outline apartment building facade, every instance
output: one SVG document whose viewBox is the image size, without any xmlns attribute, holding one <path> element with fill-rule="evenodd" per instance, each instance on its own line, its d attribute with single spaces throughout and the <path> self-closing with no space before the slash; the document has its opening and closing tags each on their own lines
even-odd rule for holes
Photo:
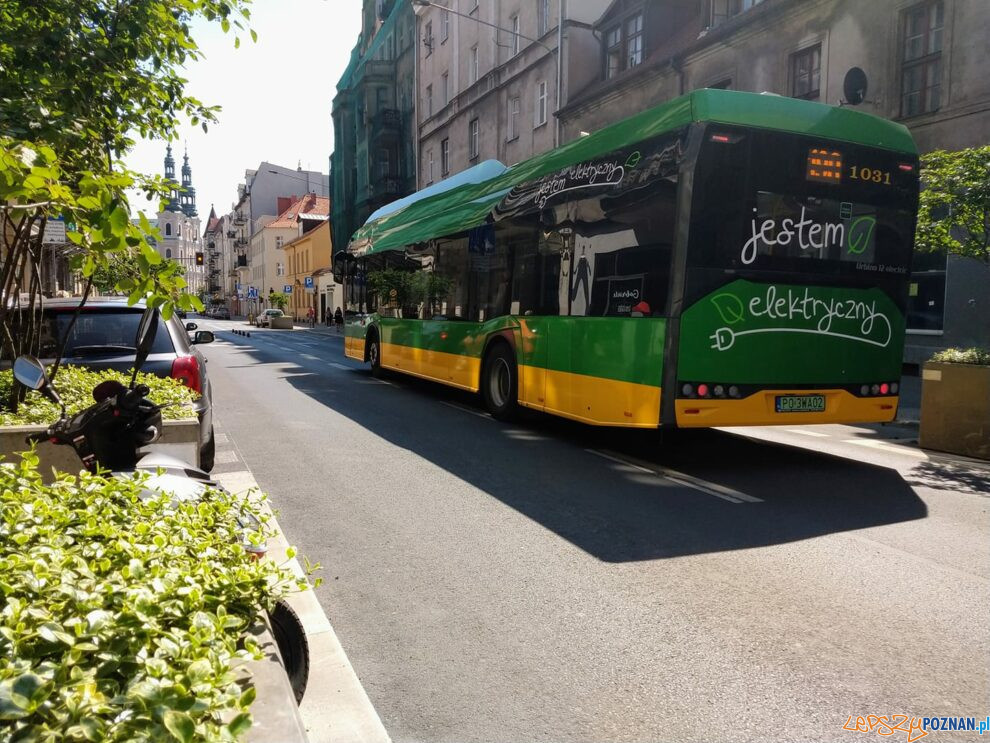
<svg viewBox="0 0 990 743">
<path fill-rule="evenodd" d="M 350 62 L 337 84 L 332 106 L 334 149 L 331 157 L 332 197 L 332 231 L 335 244 L 346 245 L 354 231 L 379 207 L 415 191 L 416 172 L 414 121 L 415 91 L 414 83 L 416 36 L 415 20 L 409 0 L 363 0 L 361 33 L 351 55 Z"/>
<path fill-rule="evenodd" d="M 319 292 L 319 278 L 330 271 L 331 263 L 332 243 L 329 218 L 320 221 L 309 219 L 307 223 L 316 225 L 284 245 L 284 258 L 287 269 L 286 283 L 292 287 L 288 312 L 298 321 L 306 321 L 308 309 L 312 308 L 318 320 L 322 322 L 325 317 L 328 297 L 325 292 Z M 340 292 L 334 292 L 332 288 L 330 294 L 331 308 L 334 295 L 341 297 Z"/>
<path fill-rule="evenodd" d="M 566 142 L 696 88 L 719 87 L 804 98 L 834 105 L 854 105 L 848 100 L 845 79 L 860 80 L 861 110 L 903 123 L 911 130 L 921 152 L 981 145 L 990 141 L 990 77 L 986 73 L 986 41 L 990 36 L 990 14 L 985 0 L 680 0 L 616 0 L 593 25 L 599 41 L 597 78 L 567 102 L 559 113 Z M 976 260 L 917 253 L 911 282 L 905 362 L 917 365 L 937 349 L 952 346 L 990 345 L 990 268 Z"/>
<path fill-rule="evenodd" d="M 448 0 L 449 9 L 417 7 L 417 106 L 418 188 L 423 188 L 490 158 L 511 164 L 557 146 L 561 140 L 555 112 L 576 92 L 595 80 L 598 69 L 598 45 L 592 25 L 610 4 L 603 0 Z"/>
</svg>

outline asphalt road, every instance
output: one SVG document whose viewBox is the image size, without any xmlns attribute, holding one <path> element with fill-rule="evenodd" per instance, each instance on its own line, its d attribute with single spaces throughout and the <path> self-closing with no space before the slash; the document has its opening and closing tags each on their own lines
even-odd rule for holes
<svg viewBox="0 0 990 743">
<path fill-rule="evenodd" d="M 273 498 L 284 531 L 302 554 L 324 566 L 318 596 L 393 741 L 856 741 L 874 737 L 842 729 L 850 715 L 986 716 L 990 662 L 990 467 L 918 451 L 910 429 L 836 426 L 705 432 L 661 445 L 656 435 L 594 429 L 535 414 L 509 426 L 486 417 L 472 396 L 399 375 L 379 381 L 343 357 L 341 340 L 306 331 L 255 331 L 246 339 L 227 332 L 244 324 L 199 321 L 220 331 L 218 343 L 206 347 L 217 413 L 243 462 L 219 462 L 218 467 L 248 467 Z M 973 740 L 974 733 L 939 733 L 926 740 Z"/>
</svg>

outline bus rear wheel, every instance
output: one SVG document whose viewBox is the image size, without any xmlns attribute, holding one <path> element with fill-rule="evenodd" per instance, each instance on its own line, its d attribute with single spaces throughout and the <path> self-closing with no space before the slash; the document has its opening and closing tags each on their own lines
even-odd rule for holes
<svg viewBox="0 0 990 743">
<path fill-rule="evenodd" d="M 516 362 L 511 350 L 505 343 L 498 343 L 485 357 L 482 376 L 482 396 L 486 408 L 493 417 L 499 420 L 508 420 L 514 417 L 517 412 L 518 382 Z"/>
<path fill-rule="evenodd" d="M 378 377 L 382 376 L 381 355 L 381 346 L 378 338 L 377 333 L 371 333 L 368 338 L 367 356 L 371 366 L 371 372 L 373 376 Z"/>
</svg>

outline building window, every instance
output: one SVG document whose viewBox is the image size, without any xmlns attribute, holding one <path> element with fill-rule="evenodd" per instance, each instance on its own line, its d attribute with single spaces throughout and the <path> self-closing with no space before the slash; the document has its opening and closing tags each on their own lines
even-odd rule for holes
<svg viewBox="0 0 990 743">
<path fill-rule="evenodd" d="M 425 24 L 423 41 L 426 48 L 426 57 L 433 53 L 433 44 L 432 21 L 429 21 Z"/>
<path fill-rule="evenodd" d="M 432 149 L 427 151 L 427 173 L 428 179 L 427 183 L 431 185 L 434 181 L 435 176 L 434 167 L 434 154 Z"/>
<path fill-rule="evenodd" d="M 710 26 L 714 27 L 734 16 L 747 11 L 764 0 L 713 0 L 711 8 L 711 13 Z"/>
<path fill-rule="evenodd" d="M 479 121 L 476 117 L 469 122 L 469 156 L 472 160 L 479 156 L 480 149 L 479 144 L 479 134 L 480 130 Z"/>
<path fill-rule="evenodd" d="M 450 11 L 444 9 L 441 13 L 441 29 L 440 36 L 441 44 L 449 38 L 450 15 Z"/>
<path fill-rule="evenodd" d="M 449 73 L 445 71 L 442 75 L 441 80 L 441 98 L 442 106 L 446 106 L 450 102 L 449 89 Z"/>
<path fill-rule="evenodd" d="M 282 249 L 283 245 L 283 237 L 281 236 L 276 236 L 275 239 L 275 245 L 276 249 Z"/>
<path fill-rule="evenodd" d="M 541 126 L 547 122 L 547 85 L 546 81 L 541 81 L 537 84 L 536 91 L 534 122 L 534 128 Z"/>
<path fill-rule="evenodd" d="M 172 236 L 172 227 L 171 223 L 166 223 L 165 228 L 165 236 L 168 237 Z"/>
<path fill-rule="evenodd" d="M 479 73 L 480 69 L 479 64 L 479 53 L 478 46 L 476 45 L 470 49 L 469 64 L 469 75 L 470 83 L 475 83 L 479 78 Z"/>
<path fill-rule="evenodd" d="M 283 263 L 277 261 L 276 266 L 276 275 L 280 277 L 285 275 L 285 268 Z"/>
<path fill-rule="evenodd" d="M 615 26 L 605 32 L 606 60 L 606 79 L 611 79 L 622 70 L 622 35 L 620 26 Z"/>
<path fill-rule="evenodd" d="M 426 86 L 425 98 L 426 96 L 426 109 L 427 117 L 433 116 L 433 92 L 432 83 Z"/>
<path fill-rule="evenodd" d="M 550 30 L 550 0 L 538 0 L 538 36 L 542 37 L 544 35 Z"/>
<path fill-rule="evenodd" d="M 941 54 L 943 45 L 944 8 L 942 0 L 918 5 L 906 11 L 903 18 L 903 48 L 901 116 L 911 116 L 934 111 L 940 107 L 941 69 Z"/>
<path fill-rule="evenodd" d="M 444 138 L 441 142 L 441 175 L 444 176 L 448 175 L 450 171 L 449 152 L 449 138 Z"/>
<path fill-rule="evenodd" d="M 378 174 L 379 178 L 386 178 L 390 177 L 391 170 L 390 165 L 390 152 L 388 148 L 384 148 L 379 151 L 378 164 Z"/>
<path fill-rule="evenodd" d="M 643 15 L 639 13 L 630 18 L 626 22 L 626 67 L 629 68 L 637 66 L 642 63 L 643 43 Z"/>
<path fill-rule="evenodd" d="M 611 79 L 624 70 L 640 65 L 643 61 L 644 51 L 643 15 L 641 11 L 606 29 L 603 36 L 605 51 L 605 79 Z"/>
<path fill-rule="evenodd" d="M 820 96 L 821 45 L 819 44 L 791 55 L 791 97 L 809 100 L 818 100 Z"/>
<path fill-rule="evenodd" d="M 520 19 L 518 14 L 511 16 L 510 23 L 510 27 L 512 31 L 510 42 L 510 47 L 511 55 L 514 56 L 519 53 L 520 41 Z"/>
<path fill-rule="evenodd" d="M 508 134 L 507 141 L 511 141 L 515 139 L 519 136 L 519 120 L 521 105 L 521 101 L 519 97 L 513 97 L 508 102 L 507 124 Z"/>
<path fill-rule="evenodd" d="M 165 250 L 165 258 L 170 259 L 172 258 L 172 251 L 170 248 Z"/>
</svg>

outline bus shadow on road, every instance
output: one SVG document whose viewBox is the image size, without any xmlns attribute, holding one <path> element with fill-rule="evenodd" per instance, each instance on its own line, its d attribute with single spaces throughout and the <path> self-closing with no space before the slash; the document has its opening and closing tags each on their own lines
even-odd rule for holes
<svg viewBox="0 0 990 743">
<path fill-rule="evenodd" d="M 928 509 L 896 470 L 808 450 L 758 441 L 715 430 L 701 431 L 665 447 L 656 433 L 596 428 L 541 414 L 525 414 L 517 424 L 507 424 L 485 418 L 474 396 L 411 377 L 388 375 L 389 384 L 364 384 L 372 378 L 362 368 L 343 372 L 354 377 L 328 386 L 327 377 L 301 368 L 285 377 L 296 389 L 379 437 L 418 456 L 498 500 L 598 559 L 609 562 L 641 561 L 760 547 L 925 518 Z M 745 493 L 758 501 L 730 502 L 662 474 L 670 470 Z M 387 499 L 421 497 L 406 483 L 396 483 L 407 491 L 386 493 Z M 369 466 L 387 466 L 388 451 L 369 452 Z M 614 460 L 601 456 L 599 450 L 619 454 Z M 626 457 L 646 464 L 641 466 L 620 461 Z"/>
</svg>

